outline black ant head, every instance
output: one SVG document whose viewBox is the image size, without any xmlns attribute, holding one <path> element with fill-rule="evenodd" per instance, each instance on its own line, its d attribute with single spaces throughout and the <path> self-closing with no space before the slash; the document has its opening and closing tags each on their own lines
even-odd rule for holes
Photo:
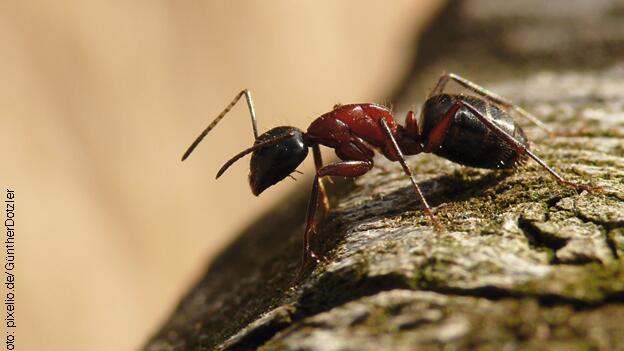
<svg viewBox="0 0 624 351">
<path fill-rule="evenodd" d="M 266 142 L 266 146 L 261 147 L 253 151 L 251 158 L 249 180 L 250 186 L 253 194 L 257 196 L 269 187 L 277 183 L 292 173 L 301 164 L 308 154 L 308 147 L 304 140 L 304 133 L 300 130 L 294 127 L 287 127 L 283 126 L 274 128 L 259 136 L 256 140 L 254 145 L 258 145 Z"/>
</svg>

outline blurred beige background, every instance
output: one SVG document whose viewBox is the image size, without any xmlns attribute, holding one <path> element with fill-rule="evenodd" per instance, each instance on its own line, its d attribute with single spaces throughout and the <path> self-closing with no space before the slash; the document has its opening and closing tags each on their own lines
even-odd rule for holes
<svg viewBox="0 0 624 351">
<path fill-rule="evenodd" d="M 339 102 L 378 101 L 388 95 L 408 66 L 417 33 L 439 5 L 439 0 L 355 1 L 201 1 L 34 1 L 0 1 L 0 185 L 16 191 L 17 350 L 121 350 L 138 348 L 174 308 L 178 299 L 204 269 L 207 262 L 260 212 L 269 207 L 296 183 L 288 180 L 255 199 L 247 184 L 248 158 L 237 164 L 218 182 L 213 176 L 224 161 L 253 142 L 251 128 L 244 104 L 235 108 L 184 164 L 178 161 L 185 148 L 242 87 L 253 91 L 261 130 L 284 124 L 306 128 L 310 121 Z M 303 171 L 312 170 L 310 160 Z"/>
</svg>

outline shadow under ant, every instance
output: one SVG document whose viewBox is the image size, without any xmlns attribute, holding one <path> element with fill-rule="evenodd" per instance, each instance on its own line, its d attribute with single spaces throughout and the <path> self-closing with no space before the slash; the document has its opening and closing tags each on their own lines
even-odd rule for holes
<svg viewBox="0 0 624 351">
<path fill-rule="evenodd" d="M 327 255 L 346 239 L 347 230 L 340 230 L 354 225 L 363 226 L 398 216 L 422 217 L 422 221 L 425 226 L 428 222 L 422 204 L 414 194 L 409 183 L 406 184 L 388 193 L 366 199 L 360 203 L 347 209 L 331 209 L 315 237 L 313 245 L 318 248 L 320 253 Z M 500 170 L 483 173 L 479 171 L 462 169 L 448 174 L 436 176 L 418 183 L 432 207 L 443 207 L 438 210 L 438 214 L 444 211 L 444 204 L 461 202 L 482 194 L 487 190 L 495 186 L 513 174 L 510 170 Z"/>
</svg>

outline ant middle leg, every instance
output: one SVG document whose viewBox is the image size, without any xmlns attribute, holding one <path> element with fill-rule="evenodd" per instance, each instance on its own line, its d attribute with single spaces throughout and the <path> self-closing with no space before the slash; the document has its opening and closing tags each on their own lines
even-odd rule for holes
<svg viewBox="0 0 624 351">
<path fill-rule="evenodd" d="M 550 173 L 557 181 L 561 185 L 579 190 L 595 191 L 601 189 L 599 186 L 590 186 L 576 183 L 565 179 L 536 155 L 525 145 L 518 141 L 498 126 L 485 116 L 475 107 L 463 101 L 458 101 L 455 103 L 464 106 L 469 110 L 492 132 L 522 155 L 526 155 L 531 158 Z"/>
<path fill-rule="evenodd" d="M 413 186 L 413 188 L 423 205 L 425 213 L 429 216 L 437 231 L 441 231 L 445 228 L 438 220 L 431 209 L 425 197 L 417 183 L 411 171 L 407 165 L 403 153 L 400 148 L 389 126 L 383 117 L 380 121 L 382 129 L 388 138 L 391 143 L 390 147 L 391 146 L 399 163 L 400 163 L 404 171 L 409 178 Z"/>
<path fill-rule="evenodd" d="M 541 129 L 547 132 L 551 137 L 557 135 L 551 128 L 546 125 L 534 115 L 507 99 L 471 81 L 456 74 L 444 72 L 440 77 L 434 89 L 429 93 L 428 98 L 442 93 L 447 83 L 452 80 L 467 89 L 479 95 L 489 101 L 497 105 L 507 112 L 514 112 L 527 119 Z"/>
</svg>

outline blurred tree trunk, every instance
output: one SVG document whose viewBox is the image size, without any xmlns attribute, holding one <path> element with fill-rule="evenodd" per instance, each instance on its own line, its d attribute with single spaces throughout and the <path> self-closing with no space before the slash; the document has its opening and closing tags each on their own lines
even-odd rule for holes
<svg viewBox="0 0 624 351">
<path fill-rule="evenodd" d="M 534 1 L 512 2 L 477 0 L 450 3 L 433 23 L 418 47 L 414 65 L 396 94 L 395 109 L 401 117 L 408 108 L 415 108 L 443 69 L 466 76 L 519 103 L 558 130 L 584 129 L 583 134 L 551 138 L 522 121 L 535 152 L 568 179 L 604 187 L 603 193 L 578 192 L 559 186 L 544 170 L 532 162 L 512 173 L 466 168 L 426 154 L 410 158 L 410 165 L 438 217 L 445 223 L 446 232 L 434 232 L 399 165 L 378 158 L 375 169 L 353 182 L 340 182 L 331 188 L 333 209 L 314 241 L 318 250 L 329 256 L 329 261 L 310 272 L 299 287 L 288 286 L 298 263 L 308 187 L 307 183 L 281 205 L 261 218 L 211 264 L 205 276 L 180 303 L 176 311 L 144 349 L 149 350 L 261 349 L 266 350 L 368 350 L 459 349 L 617 349 L 624 344 L 624 105 L 624 66 L 618 66 L 618 58 L 624 57 L 624 6 L 614 1 Z"/>
</svg>

